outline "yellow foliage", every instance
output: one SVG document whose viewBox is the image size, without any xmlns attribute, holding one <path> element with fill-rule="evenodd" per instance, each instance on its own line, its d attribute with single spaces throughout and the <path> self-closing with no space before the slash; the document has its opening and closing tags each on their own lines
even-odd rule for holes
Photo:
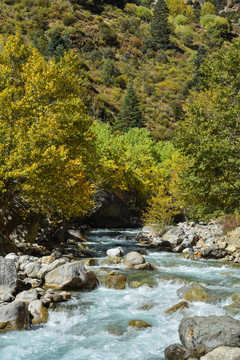
<svg viewBox="0 0 240 360">
<path fill-rule="evenodd" d="M 156 189 L 155 193 L 149 201 L 149 206 L 147 210 L 143 216 L 143 221 L 147 224 L 153 228 L 158 231 L 162 229 L 172 221 L 173 217 L 180 213 L 184 207 L 183 194 L 182 192 L 180 174 L 184 169 L 186 165 L 186 160 L 177 150 L 171 158 L 167 159 L 162 165 L 160 181 Z"/>
<path fill-rule="evenodd" d="M 91 203 L 93 189 L 88 179 L 91 167 L 95 158 L 95 153 L 92 143 L 93 135 L 90 131 L 91 120 L 86 114 L 81 98 L 82 92 L 79 61 L 74 53 L 67 54 L 57 63 L 53 60 L 46 62 L 37 50 L 25 45 L 19 33 L 14 36 L 10 36 L 0 55 L 0 177 L 1 191 L 5 191 L 12 195 L 18 193 L 31 202 L 48 211 L 61 211 L 67 215 L 84 213 Z"/>
</svg>

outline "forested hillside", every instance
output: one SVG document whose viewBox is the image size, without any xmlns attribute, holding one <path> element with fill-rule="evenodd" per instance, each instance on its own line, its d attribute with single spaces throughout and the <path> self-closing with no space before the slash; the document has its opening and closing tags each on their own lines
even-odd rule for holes
<svg viewBox="0 0 240 360">
<path fill-rule="evenodd" d="M 180 213 L 199 219 L 230 213 L 238 212 L 240 195 L 239 97 L 240 43 L 238 36 L 239 9 L 236 2 L 228 3 L 213 0 L 209 2 L 174 0 L 139 0 L 128 2 L 121 0 L 76 0 L 72 1 L 64 0 L 3 0 L 1 6 L 0 101 L 0 136 L 2 225 L 8 207 L 14 197 L 20 196 L 27 200 L 37 209 L 66 216 L 77 215 L 87 212 L 92 205 L 95 190 L 104 189 L 116 192 L 128 205 L 135 215 L 142 215 L 146 222 L 162 224 L 170 221 Z"/>
</svg>

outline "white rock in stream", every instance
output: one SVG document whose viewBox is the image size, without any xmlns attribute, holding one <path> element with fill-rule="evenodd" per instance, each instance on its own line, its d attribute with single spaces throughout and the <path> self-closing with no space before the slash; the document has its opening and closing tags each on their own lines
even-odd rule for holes
<svg viewBox="0 0 240 360">
<path fill-rule="evenodd" d="M 121 247 L 116 247 L 118 248 L 112 248 L 108 250 L 107 251 L 107 255 L 109 258 L 122 257 L 124 255 L 123 251 Z"/>
</svg>

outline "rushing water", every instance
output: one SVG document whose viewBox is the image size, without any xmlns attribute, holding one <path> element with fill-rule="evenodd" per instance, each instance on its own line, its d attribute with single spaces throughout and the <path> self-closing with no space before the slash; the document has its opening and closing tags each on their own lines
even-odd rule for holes
<svg viewBox="0 0 240 360">
<path fill-rule="evenodd" d="M 178 333 L 178 326 L 183 316 L 204 315 L 223 315 L 228 314 L 222 307 L 231 303 L 231 293 L 240 291 L 240 277 L 239 268 L 221 262 L 201 260 L 197 261 L 187 260 L 182 255 L 148 250 L 145 259 L 157 267 L 158 271 L 129 271 L 121 264 L 109 266 L 112 270 L 123 273 L 127 276 L 129 284 L 144 277 L 144 281 L 148 284 L 135 289 L 128 287 L 124 290 L 109 289 L 101 285 L 95 291 L 74 293 L 71 301 L 60 305 L 60 308 L 50 311 L 49 322 L 30 331 L 12 332 L 0 335 L 0 360 L 52 360 L 56 359 L 69 360 L 77 359 L 86 360 L 107 360 L 164 360 L 164 348 L 173 343 L 179 342 Z M 106 250 L 113 247 L 121 246 L 125 254 L 130 251 L 140 249 L 135 239 L 137 230 L 114 231 L 106 230 L 95 230 L 87 234 L 89 249 L 94 251 L 102 260 L 106 259 Z M 184 284 L 184 280 L 200 282 L 210 290 L 215 297 L 215 301 L 211 304 L 199 302 L 191 303 L 188 309 L 181 310 L 171 315 L 165 315 L 165 310 L 181 301 L 175 292 Z M 135 319 L 144 320 L 153 326 L 140 331 L 128 326 L 129 321 Z M 102 271 L 99 266 L 93 266 L 91 270 Z M 127 236 L 127 241 L 123 236 Z M 239 319 L 239 315 L 234 316 Z"/>
</svg>

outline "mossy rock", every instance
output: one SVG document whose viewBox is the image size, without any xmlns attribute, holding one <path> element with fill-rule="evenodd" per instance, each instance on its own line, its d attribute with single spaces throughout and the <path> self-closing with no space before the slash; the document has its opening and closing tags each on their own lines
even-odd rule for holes
<svg viewBox="0 0 240 360">
<path fill-rule="evenodd" d="M 233 302 L 239 302 L 240 304 L 240 292 L 237 292 L 232 294 L 232 298 Z"/>
<path fill-rule="evenodd" d="M 98 264 L 98 260 L 93 258 L 88 258 L 90 259 L 85 259 L 85 266 L 97 266 Z"/>
<path fill-rule="evenodd" d="M 128 324 L 129 326 L 134 327 L 140 329 L 145 328 L 152 327 L 152 325 L 142 320 L 131 320 Z"/>
<path fill-rule="evenodd" d="M 141 280 L 137 280 L 131 281 L 130 286 L 130 287 L 135 289 L 136 288 L 140 288 L 138 287 L 144 286 L 153 287 L 157 285 L 157 282 L 153 279 L 145 279 Z"/>
<path fill-rule="evenodd" d="M 230 305 L 224 306 L 224 309 L 230 313 L 232 315 L 238 315 L 240 312 L 240 303 L 236 303 L 238 302 L 234 303 Z"/>
<path fill-rule="evenodd" d="M 126 276 L 125 276 L 121 274 L 112 274 L 106 277 L 104 282 L 107 287 L 109 288 L 113 288 L 117 290 L 121 290 L 126 288 L 127 280 Z"/>
<path fill-rule="evenodd" d="M 188 308 L 189 306 L 187 301 L 183 301 L 181 302 L 180 302 L 172 307 L 166 310 L 165 311 L 166 314 L 172 314 L 181 309 Z"/>
<path fill-rule="evenodd" d="M 209 296 L 207 292 L 203 289 L 191 289 L 185 296 L 185 300 L 192 302 L 206 302 L 208 300 Z"/>
</svg>

